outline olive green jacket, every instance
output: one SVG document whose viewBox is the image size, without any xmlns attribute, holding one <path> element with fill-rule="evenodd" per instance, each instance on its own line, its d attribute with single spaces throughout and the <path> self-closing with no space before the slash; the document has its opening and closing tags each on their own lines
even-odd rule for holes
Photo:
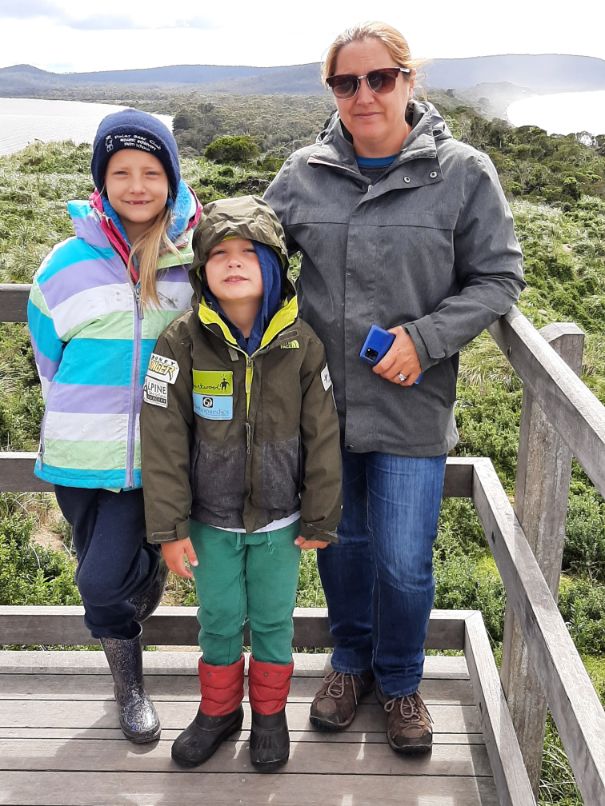
<svg viewBox="0 0 605 806">
<path fill-rule="evenodd" d="M 194 243 L 196 257 L 189 275 L 194 289 L 193 310 L 173 322 L 160 337 L 150 362 L 141 417 L 143 483 L 148 540 L 158 543 L 179 539 L 189 535 L 189 518 L 217 527 L 253 532 L 278 519 L 301 511 L 301 534 L 310 539 L 334 540 L 341 509 L 341 465 L 338 422 L 323 345 L 309 326 L 298 318 L 298 306 L 292 285 L 286 278 L 287 258 L 280 225 L 262 199 L 230 199 L 229 225 L 207 204 L 203 237 L 196 232 Z M 266 329 L 260 347 L 249 357 L 238 345 L 225 321 L 203 301 L 203 268 L 211 247 L 229 234 L 272 245 L 282 259 L 286 292 L 282 305 Z"/>
</svg>

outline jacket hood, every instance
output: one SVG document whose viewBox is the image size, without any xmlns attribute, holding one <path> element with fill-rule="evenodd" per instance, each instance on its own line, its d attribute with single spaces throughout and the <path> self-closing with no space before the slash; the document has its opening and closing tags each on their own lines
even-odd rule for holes
<svg viewBox="0 0 605 806">
<path fill-rule="evenodd" d="M 212 248 L 227 237 L 236 237 L 261 243 L 269 247 L 276 253 L 282 268 L 282 283 L 285 295 L 292 296 L 294 292 L 293 286 L 287 275 L 289 263 L 284 231 L 273 209 L 262 198 L 254 196 L 243 196 L 211 202 L 205 205 L 203 216 L 193 235 L 194 258 L 189 273 L 189 277 L 198 304 L 202 299 L 206 285 L 203 271 Z"/>
<path fill-rule="evenodd" d="M 89 201 L 75 200 L 67 203 L 68 212 L 72 220 L 76 236 L 90 245 L 99 248 L 105 248 L 109 245 L 115 250 L 126 266 L 130 255 L 130 245 L 121 221 L 111 206 L 108 200 L 95 190 L 90 196 Z M 171 204 L 172 218 L 168 233 L 170 239 L 179 251 L 183 263 L 190 263 L 192 259 L 191 241 L 193 231 L 200 218 L 202 208 L 194 192 L 181 180 L 177 197 Z M 158 261 L 158 269 L 162 269 L 175 263 L 173 252 L 161 252 Z"/>
<path fill-rule="evenodd" d="M 428 101 L 418 101 L 413 99 L 409 102 L 405 117 L 413 128 L 405 143 L 406 147 L 413 142 L 421 135 L 429 135 L 436 141 L 451 139 L 452 135 L 444 119 L 435 107 Z M 315 141 L 319 144 L 329 145 L 338 141 L 346 141 L 352 151 L 352 137 L 342 122 L 336 110 L 324 125 L 324 129 L 320 133 Z"/>
</svg>

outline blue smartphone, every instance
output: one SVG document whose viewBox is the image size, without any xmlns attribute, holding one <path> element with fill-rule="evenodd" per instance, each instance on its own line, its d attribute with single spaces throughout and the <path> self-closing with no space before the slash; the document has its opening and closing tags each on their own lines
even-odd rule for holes
<svg viewBox="0 0 605 806">
<path fill-rule="evenodd" d="M 390 348 L 395 338 L 395 335 L 376 325 L 372 325 L 361 350 L 359 354 L 360 358 L 373 365 L 377 364 L 386 354 Z M 416 385 L 421 381 L 423 374 L 421 373 L 413 384 Z"/>
<path fill-rule="evenodd" d="M 359 355 L 362 359 L 373 365 L 379 362 L 386 354 L 390 348 L 395 338 L 394 334 L 390 333 L 376 325 L 372 325 L 367 336 Z"/>
</svg>

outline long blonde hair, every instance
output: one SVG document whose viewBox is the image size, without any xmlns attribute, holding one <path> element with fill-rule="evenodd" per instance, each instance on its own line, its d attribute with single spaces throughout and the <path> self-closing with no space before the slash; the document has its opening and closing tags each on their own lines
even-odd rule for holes
<svg viewBox="0 0 605 806">
<path fill-rule="evenodd" d="M 157 291 L 157 267 L 159 256 L 168 251 L 178 256 L 178 250 L 168 236 L 168 231 L 173 214 L 168 206 L 163 213 L 159 214 L 151 226 L 132 243 L 128 264 L 129 272 L 134 262 L 138 266 L 141 294 L 141 301 L 144 309 L 151 307 L 160 307 L 160 302 Z"/>
<path fill-rule="evenodd" d="M 384 44 L 395 63 L 402 67 L 417 68 L 423 61 L 412 59 L 409 46 L 406 39 L 397 29 L 383 22 L 375 21 L 359 24 L 347 29 L 337 36 L 330 46 L 322 66 L 321 73 L 322 80 L 325 84 L 326 78 L 334 74 L 338 54 L 345 45 L 370 38 L 378 39 Z"/>
</svg>

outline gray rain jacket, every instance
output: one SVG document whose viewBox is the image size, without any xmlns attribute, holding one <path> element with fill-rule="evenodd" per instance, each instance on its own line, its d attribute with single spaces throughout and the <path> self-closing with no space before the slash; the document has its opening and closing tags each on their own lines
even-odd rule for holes
<svg viewBox="0 0 605 806">
<path fill-rule="evenodd" d="M 521 251 L 515 235 L 511 213 L 489 157 L 454 139 L 432 104 L 412 102 L 412 130 L 397 158 L 374 185 L 359 172 L 352 144 L 336 115 L 316 144 L 300 149 L 289 157 L 264 195 L 282 221 L 291 251 L 301 250 L 302 262 L 298 291 L 301 316 L 311 324 L 326 348 L 346 448 L 354 452 L 374 451 L 412 456 L 431 456 L 448 452 L 458 441 L 453 413 L 459 350 L 513 305 L 523 288 Z M 372 323 L 387 329 L 403 324 L 415 343 L 423 372 L 420 383 L 410 388 L 396 385 L 376 376 L 358 354 Z"/>
</svg>

